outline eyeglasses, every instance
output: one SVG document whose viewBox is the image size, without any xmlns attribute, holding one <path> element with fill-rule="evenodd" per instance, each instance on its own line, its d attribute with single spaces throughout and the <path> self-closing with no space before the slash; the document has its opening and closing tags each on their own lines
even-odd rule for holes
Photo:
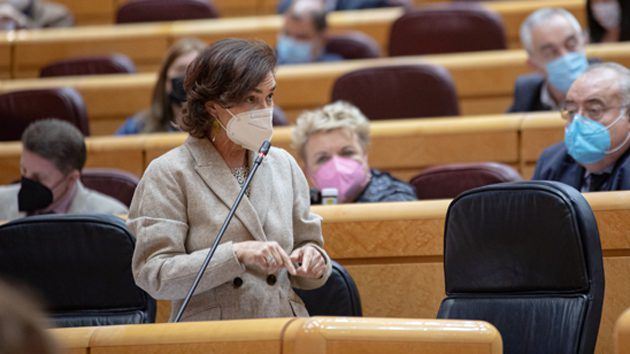
<svg viewBox="0 0 630 354">
<path fill-rule="evenodd" d="M 622 108 L 627 106 L 617 106 L 605 107 L 599 104 L 592 104 L 584 107 L 583 111 L 583 115 L 588 118 L 595 121 L 600 121 L 606 112 L 610 111 L 611 109 Z M 569 122 L 573 121 L 574 117 L 580 112 L 580 107 L 573 104 L 569 104 L 562 107 L 560 111 L 561 117 Z"/>
</svg>

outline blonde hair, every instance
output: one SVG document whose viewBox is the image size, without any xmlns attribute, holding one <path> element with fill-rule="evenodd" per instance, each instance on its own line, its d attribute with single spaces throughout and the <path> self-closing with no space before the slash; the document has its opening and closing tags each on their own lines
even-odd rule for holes
<svg viewBox="0 0 630 354">
<path fill-rule="evenodd" d="M 299 116 L 295 127 L 292 132 L 292 145 L 299 153 L 303 160 L 305 160 L 305 153 L 304 149 L 309 137 L 313 134 L 320 132 L 326 132 L 341 128 L 345 128 L 358 135 L 360 145 L 365 153 L 369 145 L 369 121 L 357 107 L 345 101 L 338 101 L 327 105 L 318 110 L 306 111 Z"/>
</svg>

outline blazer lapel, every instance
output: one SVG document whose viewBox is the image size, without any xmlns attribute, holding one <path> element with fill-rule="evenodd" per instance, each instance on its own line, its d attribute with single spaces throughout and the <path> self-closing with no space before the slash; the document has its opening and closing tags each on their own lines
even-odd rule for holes
<svg viewBox="0 0 630 354">
<path fill-rule="evenodd" d="M 253 179 L 250 185 L 250 196 L 247 200 L 247 203 L 251 205 L 255 210 L 261 225 L 265 225 L 269 209 L 269 205 L 271 205 L 271 190 L 270 185 L 273 184 L 272 175 L 268 165 L 267 164 L 267 156 L 262 162 L 253 178 Z M 253 162 L 257 156 L 257 152 L 250 152 L 250 167 L 253 166 Z"/>
<path fill-rule="evenodd" d="M 234 177 L 226 164 L 212 143 L 206 139 L 200 139 L 192 137 L 188 137 L 185 144 L 195 160 L 195 169 L 205 183 L 218 197 L 229 211 L 235 201 L 240 190 L 240 186 Z M 235 212 L 235 216 L 251 234 L 254 239 L 262 241 L 266 241 L 267 239 L 257 213 L 246 194 Z M 252 185 L 250 185 L 250 190 L 252 189 Z"/>
</svg>

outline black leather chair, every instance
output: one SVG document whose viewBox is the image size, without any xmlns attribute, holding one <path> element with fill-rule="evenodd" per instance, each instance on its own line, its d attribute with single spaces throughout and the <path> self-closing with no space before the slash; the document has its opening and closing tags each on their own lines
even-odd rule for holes
<svg viewBox="0 0 630 354">
<path fill-rule="evenodd" d="M 131 262 L 135 241 L 122 220 L 112 215 L 90 215 L 43 215 L 19 219 L 0 226 L 0 275 L 14 283 L 20 283 L 29 287 L 44 301 L 48 314 L 58 327 L 67 327 L 143 323 L 155 322 L 155 301 L 141 289 L 136 286 L 131 271 Z"/>
<path fill-rule="evenodd" d="M 493 324 L 502 334 L 505 353 L 594 353 L 601 315 L 604 292 L 604 274 L 600 241 L 596 221 L 588 203 L 578 191 L 567 185 L 549 181 L 528 181 L 485 186 L 464 193 L 453 200 L 447 211 L 444 247 L 444 267 L 447 298 L 443 300 L 438 313 L 438 318 L 484 320 Z"/>
<path fill-rule="evenodd" d="M 311 316 L 362 316 L 360 297 L 353 279 L 343 266 L 332 260 L 332 272 L 325 285 L 317 289 L 310 290 L 294 289 L 298 295 L 302 298 L 308 311 Z"/>
</svg>

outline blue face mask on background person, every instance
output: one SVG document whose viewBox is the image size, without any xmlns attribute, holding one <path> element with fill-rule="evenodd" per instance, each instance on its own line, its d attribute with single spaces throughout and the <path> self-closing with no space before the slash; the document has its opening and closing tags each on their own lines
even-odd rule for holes
<svg viewBox="0 0 630 354">
<path fill-rule="evenodd" d="M 281 35 L 278 37 L 277 50 L 278 62 L 281 64 L 300 64 L 312 62 L 312 56 L 313 46 L 311 42 L 297 40 L 291 37 L 285 35 Z"/>
<path fill-rule="evenodd" d="M 624 109 L 616 119 L 612 123 L 607 126 L 578 114 L 574 117 L 572 123 L 565 129 L 565 145 L 570 156 L 580 163 L 585 164 L 590 164 L 595 163 L 603 159 L 607 154 L 611 154 L 619 150 L 627 141 L 630 136 L 628 132 L 626 139 L 616 148 L 609 150 L 611 143 L 610 128 L 625 116 L 626 110 Z"/>
<path fill-rule="evenodd" d="M 548 81 L 557 89 L 566 94 L 572 84 L 588 67 L 588 61 L 584 53 L 580 52 L 571 52 L 552 61 L 546 65 L 546 69 L 548 77 Z"/>
</svg>

